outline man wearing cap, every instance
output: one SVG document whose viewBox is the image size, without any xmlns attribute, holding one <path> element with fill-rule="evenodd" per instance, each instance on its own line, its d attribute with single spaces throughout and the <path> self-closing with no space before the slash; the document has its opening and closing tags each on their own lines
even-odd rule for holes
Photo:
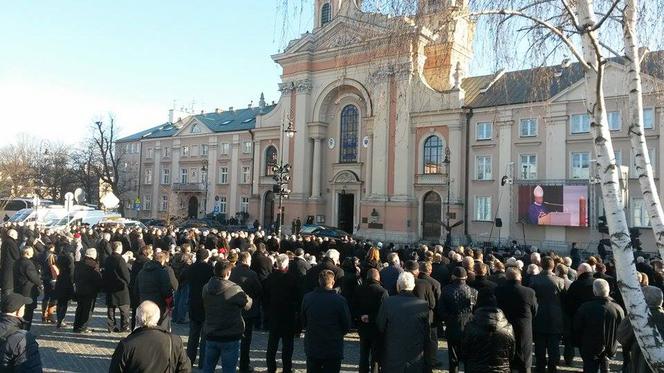
<svg viewBox="0 0 664 373">
<path fill-rule="evenodd" d="M 528 220 L 530 224 L 539 224 L 539 218 L 549 213 L 543 204 L 544 202 L 544 192 L 541 186 L 537 185 L 533 190 L 533 195 L 534 199 L 533 203 L 529 206 L 528 213 Z"/>
<path fill-rule="evenodd" d="M 448 347 L 449 369 L 450 373 L 457 373 L 459 364 L 461 343 L 465 325 L 472 319 L 473 313 L 473 308 L 477 300 L 477 290 L 473 289 L 466 284 L 467 274 L 466 270 L 462 267 L 455 267 L 452 276 L 452 283 L 443 288 L 440 301 L 439 312 L 441 318 L 447 324 L 446 335 L 448 342 Z"/>
<path fill-rule="evenodd" d="M 0 371 L 19 372 L 42 372 L 41 359 L 39 354 L 38 345 L 34 337 L 29 331 L 23 330 L 24 322 L 23 317 L 25 310 L 25 306 L 32 303 L 32 299 L 15 293 L 11 293 L 4 296 L 1 303 L 0 328 L 0 345 L 5 347 L 0 350 Z"/>
<path fill-rule="evenodd" d="M 95 248 L 90 248 L 85 251 L 84 256 L 81 261 L 75 263 L 74 279 L 77 302 L 73 327 L 74 332 L 79 333 L 90 333 L 89 329 L 86 326 L 93 312 L 97 295 L 102 286 L 102 278 L 99 267 L 96 261 L 97 253 Z"/>
</svg>

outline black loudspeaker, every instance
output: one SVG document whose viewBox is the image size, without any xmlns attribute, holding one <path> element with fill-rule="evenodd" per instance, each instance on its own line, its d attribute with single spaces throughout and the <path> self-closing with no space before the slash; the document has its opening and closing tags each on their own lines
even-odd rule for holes
<svg viewBox="0 0 664 373">
<path fill-rule="evenodd" d="M 502 219 L 500 218 L 495 218 L 495 226 L 499 228 L 503 227 L 502 226 Z"/>
</svg>

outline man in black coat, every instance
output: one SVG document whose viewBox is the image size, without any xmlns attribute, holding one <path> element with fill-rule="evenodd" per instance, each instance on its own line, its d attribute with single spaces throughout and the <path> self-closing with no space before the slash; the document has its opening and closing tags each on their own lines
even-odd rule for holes
<svg viewBox="0 0 664 373">
<path fill-rule="evenodd" d="M 5 372 L 42 372 L 41 360 L 38 345 L 34 336 L 28 331 L 24 330 L 24 322 L 23 317 L 26 305 L 33 300 L 20 294 L 13 293 L 2 296 L 0 311 L 0 335 L 6 340 L 0 353 L 0 371 Z"/>
<path fill-rule="evenodd" d="M 297 277 L 289 271 L 289 257 L 285 254 L 280 254 L 277 258 L 276 264 L 277 268 L 268 277 L 265 282 L 264 295 L 264 306 L 266 311 L 270 316 L 268 342 L 266 356 L 268 373 L 276 373 L 276 355 L 280 339 L 282 344 L 282 365 L 284 373 L 290 373 L 292 369 L 292 356 L 294 348 L 294 337 L 301 330 L 298 325 L 301 299 L 299 292 L 292 290 L 297 288 Z"/>
<path fill-rule="evenodd" d="M 617 349 L 617 330 L 625 315 L 621 307 L 610 298 L 610 287 L 607 281 L 602 279 L 596 279 L 593 284 L 595 298 L 583 304 L 578 310 L 573 321 L 573 332 L 583 360 L 584 372 L 609 372 L 609 358 L 615 356 Z"/>
<path fill-rule="evenodd" d="M 582 304 L 594 298 L 593 287 L 594 279 L 591 266 L 587 263 L 583 263 L 578 266 L 577 279 L 571 283 L 564 297 L 564 309 L 567 320 L 573 320 L 577 311 Z M 568 365 L 572 362 L 575 354 L 575 350 L 570 328 L 568 324 L 568 329 L 566 332 L 566 337 L 564 351 L 564 359 Z"/>
<path fill-rule="evenodd" d="M 350 330 L 351 324 L 350 312 L 346 300 L 334 290 L 335 274 L 331 270 L 323 269 L 319 275 L 319 287 L 304 296 L 301 313 L 303 326 L 306 330 L 304 343 L 307 371 L 316 372 L 339 372 L 343 358 L 344 335 Z"/>
<path fill-rule="evenodd" d="M 319 276 L 322 271 L 327 270 L 332 271 L 335 276 L 335 281 L 334 288 L 340 288 L 343 280 L 344 273 L 343 269 L 339 267 L 339 252 L 335 249 L 330 249 L 325 254 L 325 256 L 320 263 L 310 269 L 307 273 L 307 291 L 311 291 L 319 286 Z"/>
<path fill-rule="evenodd" d="M 57 299 L 57 307 L 56 311 L 57 317 L 57 322 L 56 326 L 59 328 L 66 326 L 65 319 L 69 303 L 74 295 L 73 281 L 74 273 L 74 263 L 73 248 L 66 242 L 64 242 L 60 249 L 60 253 L 57 258 L 56 265 L 59 270 L 59 274 L 55 286 L 54 292 Z"/>
<path fill-rule="evenodd" d="M 449 373 L 457 373 L 460 359 L 460 349 L 462 341 L 463 332 L 466 325 L 472 317 L 472 312 L 477 300 L 477 291 L 466 284 L 467 275 L 466 270 L 462 267 L 457 267 L 453 269 L 452 283 L 443 288 L 440 301 L 439 313 L 441 318 L 446 324 L 446 336 L 448 341 Z"/>
<path fill-rule="evenodd" d="M 359 373 L 365 373 L 371 372 L 377 373 L 380 360 L 381 346 L 381 338 L 376 323 L 376 318 L 383 301 L 389 297 L 387 290 L 382 287 L 380 283 L 380 275 L 377 269 L 372 268 L 367 271 L 367 276 L 363 284 L 359 287 L 355 293 L 354 305 L 353 309 L 355 313 L 353 316 L 356 321 L 358 332 L 360 339 L 360 350 Z"/>
<path fill-rule="evenodd" d="M 32 259 L 35 250 L 30 246 L 24 248 L 20 259 L 15 262 L 14 266 L 13 275 L 14 281 L 13 288 L 15 292 L 25 297 L 31 298 L 33 301 L 25 306 L 25 314 L 23 318 L 25 321 L 25 330 L 30 330 L 32 322 L 34 311 L 37 305 L 37 299 L 40 293 L 42 287 L 40 275 Z"/>
<path fill-rule="evenodd" d="M 442 364 L 436 360 L 438 345 L 438 334 L 436 325 L 438 320 L 437 313 L 439 301 L 441 294 L 441 286 L 439 282 L 431 277 L 432 270 L 432 266 L 430 262 L 423 262 L 420 264 L 415 263 L 417 270 L 416 272 L 410 269 L 413 266 L 409 260 L 406 265 L 406 270 L 410 272 L 414 275 L 416 283 L 414 294 L 419 298 L 426 301 L 429 307 L 429 317 L 430 329 L 429 346 L 425 350 L 426 360 L 430 369 L 441 367 Z"/>
<path fill-rule="evenodd" d="M 153 247 L 150 245 L 146 245 L 139 249 L 138 254 L 131 267 L 129 289 L 130 293 L 131 323 L 132 331 L 135 327 L 135 321 L 136 310 L 140 303 L 136 286 L 136 282 L 139 274 L 145 264 L 152 259 L 153 253 Z"/>
<path fill-rule="evenodd" d="M 243 317 L 245 324 L 245 329 L 240 347 L 240 351 L 239 372 L 249 372 L 253 370 L 249 365 L 249 358 L 254 324 L 260 317 L 260 303 L 258 300 L 262 298 L 263 294 L 263 288 L 257 274 L 250 268 L 251 264 L 251 256 L 249 252 L 241 252 L 238 257 L 238 264 L 232 271 L 229 280 L 240 286 L 245 293 L 253 300 L 251 308 L 243 312 Z"/>
<path fill-rule="evenodd" d="M 107 295 L 107 330 L 110 332 L 125 332 L 129 331 L 129 307 L 130 303 L 129 290 L 130 275 L 127 264 L 121 254 L 123 250 L 122 243 L 118 241 L 113 241 L 113 253 L 108 257 L 104 263 L 103 280 L 104 289 Z M 120 327 L 116 326 L 116 307 L 120 312 Z"/>
<path fill-rule="evenodd" d="M 77 304 L 73 329 L 75 333 L 87 333 L 92 332 L 86 327 L 94 309 L 97 295 L 102 286 L 102 279 L 99 267 L 96 261 L 97 254 L 94 248 L 86 249 L 85 255 L 82 260 L 75 264 L 74 279 Z"/>
<path fill-rule="evenodd" d="M 170 330 L 170 318 L 168 314 L 168 308 L 167 299 L 172 297 L 175 290 L 177 290 L 178 284 L 171 269 L 165 267 L 167 259 L 167 252 L 163 252 L 154 253 L 153 259 L 145 264 L 138 275 L 136 285 L 138 293 L 139 302 L 143 302 L 147 300 L 151 301 L 159 306 L 161 318 L 160 325 L 166 330 Z"/>
<path fill-rule="evenodd" d="M 497 285 L 498 284 L 492 281 L 488 278 L 488 266 L 483 263 L 476 263 L 474 269 L 475 267 L 475 279 L 472 283 L 468 284 L 479 292 L 482 292 L 483 290 L 493 293 Z"/>
<path fill-rule="evenodd" d="M 256 251 L 253 255 L 251 262 L 251 268 L 258 276 L 259 281 L 262 283 L 268 276 L 272 272 L 273 266 L 271 259 L 268 256 L 268 254 L 264 245 L 259 244 Z"/>
<path fill-rule="evenodd" d="M 191 364 L 185 353 L 183 343 L 180 337 L 158 327 L 158 323 L 161 317 L 158 306 L 152 302 L 146 301 L 140 305 L 137 311 L 138 320 L 136 329 L 128 336 L 119 342 L 113 354 L 109 370 L 113 373 L 126 372 L 164 372 L 187 373 L 191 372 Z"/>
<path fill-rule="evenodd" d="M 110 241 L 111 239 L 111 234 L 107 232 L 103 232 L 101 240 L 98 243 L 96 247 L 98 255 L 99 262 L 102 267 L 105 263 L 107 258 L 111 256 L 113 252 L 113 248 Z"/>
<path fill-rule="evenodd" d="M 190 284 L 189 303 L 189 312 L 190 318 L 189 331 L 189 335 L 187 347 L 187 354 L 193 366 L 196 361 L 200 342 L 200 354 L 199 365 L 202 369 L 205 353 L 205 335 L 202 335 L 202 329 L 205 319 L 205 314 L 202 296 L 202 290 L 204 286 L 213 276 L 213 269 L 212 265 L 208 263 L 209 253 L 207 249 L 199 249 L 196 253 L 196 260 L 187 270 L 186 276 Z"/>
<path fill-rule="evenodd" d="M 13 293 L 14 281 L 13 274 L 14 276 L 14 263 L 20 258 L 20 254 L 17 243 L 18 233 L 15 229 L 10 229 L 7 234 L 3 239 L 2 245 L 0 248 L 0 271 L 2 274 L 0 287 L 2 287 L 2 295 Z"/>
<path fill-rule="evenodd" d="M 542 272 L 530 278 L 530 287 L 535 291 L 539 307 L 534 320 L 535 353 L 536 359 L 536 371 L 540 373 L 557 371 L 557 367 L 560 357 L 559 345 L 563 331 L 562 306 L 562 301 L 565 291 L 565 287 L 563 279 L 555 275 L 552 271 L 554 267 L 554 262 L 552 258 L 545 256 L 542 260 Z"/>
<path fill-rule="evenodd" d="M 505 283 L 495 288 L 495 294 L 498 306 L 504 313 L 510 323 L 513 327 L 516 345 L 514 357 L 511 364 L 511 369 L 521 373 L 528 373 L 531 371 L 533 342 L 532 321 L 537 312 L 538 306 L 536 295 L 533 289 L 521 285 L 522 276 L 520 271 L 513 267 L 506 269 L 506 279 Z"/>
</svg>

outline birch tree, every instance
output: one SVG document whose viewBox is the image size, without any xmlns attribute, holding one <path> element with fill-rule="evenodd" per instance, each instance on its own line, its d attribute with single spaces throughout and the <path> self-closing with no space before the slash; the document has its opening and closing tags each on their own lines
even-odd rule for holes
<svg viewBox="0 0 664 373">
<path fill-rule="evenodd" d="M 643 125 L 643 107 L 641 73 L 641 57 L 639 53 L 639 41 L 637 31 L 637 20 L 638 0 L 625 0 L 622 21 L 625 58 L 628 69 L 629 89 L 629 134 L 632 151 L 635 158 L 634 162 L 640 186 L 655 238 L 656 245 L 661 257 L 664 258 L 664 224 L 662 220 L 664 214 L 655 181 Z"/>
</svg>

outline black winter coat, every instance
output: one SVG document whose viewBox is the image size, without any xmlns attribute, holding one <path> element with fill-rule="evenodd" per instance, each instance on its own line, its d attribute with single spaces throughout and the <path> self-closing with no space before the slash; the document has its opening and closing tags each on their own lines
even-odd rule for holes
<svg viewBox="0 0 664 373">
<path fill-rule="evenodd" d="M 440 303 L 439 312 L 441 320 L 445 321 L 446 325 L 446 335 L 448 340 L 456 343 L 461 342 L 462 337 L 465 326 L 472 317 L 473 309 L 477 301 L 477 296 L 478 292 L 464 283 L 455 282 L 443 288 Z"/>
<path fill-rule="evenodd" d="M 129 289 L 130 291 L 130 304 L 132 308 L 136 308 L 139 304 L 139 300 L 138 293 L 136 286 L 136 282 L 139 274 L 145 264 L 149 261 L 148 257 L 142 255 L 138 255 L 131 268 L 130 275 Z"/>
<path fill-rule="evenodd" d="M 263 288 L 257 274 L 247 266 L 243 264 L 238 264 L 232 271 L 229 280 L 240 286 L 245 293 L 253 300 L 252 307 L 248 310 L 243 312 L 243 318 L 260 318 L 260 301 L 263 296 Z M 292 291 L 293 287 L 288 290 Z"/>
<path fill-rule="evenodd" d="M 189 303 L 189 307 L 190 319 L 199 322 L 203 322 L 205 319 L 205 314 L 202 297 L 202 290 L 203 288 L 213 276 L 213 268 L 211 264 L 204 262 L 194 262 L 187 270 L 186 276 L 190 284 Z"/>
<path fill-rule="evenodd" d="M 129 288 L 130 276 L 127 264 L 121 255 L 116 253 L 114 253 L 104 261 L 103 284 L 104 290 L 107 294 L 107 306 L 112 307 L 126 305 L 130 305 Z"/>
<path fill-rule="evenodd" d="M 71 299 L 74 295 L 73 283 L 74 271 L 74 259 L 71 253 L 67 253 L 67 248 L 64 248 L 63 252 L 57 257 L 56 264 L 59 270 L 59 273 L 55 287 L 55 294 L 56 298 L 63 298 Z"/>
<path fill-rule="evenodd" d="M 440 284 L 436 280 L 425 274 L 420 274 L 420 277 L 415 279 L 415 287 L 413 292 L 418 298 L 427 302 L 429 310 L 429 323 L 433 324 L 435 312 L 436 312 L 441 293 Z"/>
<path fill-rule="evenodd" d="M 83 259 L 75 264 L 74 279 L 76 292 L 76 296 L 80 298 L 95 298 L 101 289 L 103 284 L 101 274 L 98 266 L 95 260 L 91 258 L 85 257 Z"/>
<path fill-rule="evenodd" d="M 306 276 L 307 271 L 312 267 L 305 259 L 298 257 L 294 257 L 289 264 L 289 271 L 298 277 Z"/>
<path fill-rule="evenodd" d="M 104 239 L 101 239 L 97 245 L 96 250 L 97 248 L 98 258 L 100 264 L 105 265 L 106 259 L 112 255 L 113 254 L 112 247 L 110 242 Z"/>
<path fill-rule="evenodd" d="M 0 336 L 4 336 L 6 343 L 3 350 L 0 351 L 0 372 L 14 372 L 41 373 L 42 369 L 41 360 L 37 343 L 34 336 L 30 332 L 23 330 L 24 324 L 23 320 L 11 315 L 2 314 L 0 317 Z"/>
<path fill-rule="evenodd" d="M 206 339 L 221 342 L 226 342 L 240 340 L 245 330 L 245 325 L 242 315 L 242 310 L 247 310 L 251 308 L 252 300 L 239 286 L 232 282 L 215 276 L 211 278 L 207 284 L 203 287 L 202 295 L 206 316 L 204 327 Z"/>
<path fill-rule="evenodd" d="M 271 273 L 265 281 L 264 294 L 264 308 L 269 318 L 269 329 L 277 335 L 294 335 L 300 331 L 299 316 L 301 302 L 300 293 L 292 289 L 297 289 L 297 279 L 293 273 L 277 271 Z"/>
<path fill-rule="evenodd" d="M 311 268 L 307 273 L 307 290 L 311 291 L 319 287 L 318 281 L 319 275 L 324 269 L 331 270 L 335 275 L 335 281 L 334 288 L 340 288 L 343 280 L 344 272 L 340 267 L 336 266 L 331 258 L 323 258 L 319 264 Z"/>
<path fill-rule="evenodd" d="M 565 292 L 565 287 L 563 279 L 556 276 L 552 273 L 548 271 L 544 271 L 539 274 L 530 278 L 530 286 L 535 291 L 539 308 L 534 320 L 534 333 L 558 334 L 562 334 L 564 330 L 562 314 L 562 303 Z"/>
<path fill-rule="evenodd" d="M 593 286 L 594 278 L 592 273 L 587 272 L 578 276 L 578 277 L 569 287 L 565 295 L 565 311 L 570 320 L 573 320 L 576 312 L 582 304 L 593 299 L 594 297 Z"/>
<path fill-rule="evenodd" d="M 186 373 L 191 372 L 191 364 L 184 349 L 183 343 L 180 337 L 169 333 L 159 328 L 142 327 L 135 330 L 127 337 L 119 342 L 113 354 L 109 370 L 110 373 L 129 372 L 165 372 Z"/>
<path fill-rule="evenodd" d="M 537 298 L 534 290 L 512 280 L 508 280 L 503 285 L 499 286 L 495 289 L 495 294 L 498 305 L 501 309 L 512 326 L 516 342 L 516 345 L 513 363 L 514 368 L 519 368 L 524 369 L 531 366 L 532 360 L 533 338 L 532 321 L 538 310 Z"/>
<path fill-rule="evenodd" d="M 171 296 L 177 287 L 177 283 L 173 284 L 172 281 L 176 281 L 173 274 L 172 279 L 166 268 L 162 266 L 159 262 L 153 260 L 146 263 L 143 267 L 137 278 L 137 287 L 139 304 L 144 301 L 149 300 L 160 306 L 161 316 L 165 314 L 167 307 L 166 299 Z"/>
<path fill-rule="evenodd" d="M 604 353 L 609 357 L 615 356 L 617 349 L 617 329 L 625 315 L 623 310 L 619 305 L 609 298 L 599 297 L 595 297 L 594 299 L 585 303 L 578 309 L 572 322 L 573 334 L 575 338 L 575 345 L 579 348 L 581 356 L 585 359 L 594 359 Z"/>
<path fill-rule="evenodd" d="M 266 279 L 273 269 L 273 264 L 270 258 L 266 255 L 264 253 L 256 252 L 253 256 L 251 265 L 251 269 L 258 275 L 258 279 L 262 282 Z"/>
<path fill-rule="evenodd" d="M 512 327 L 500 309 L 496 307 L 489 306 L 476 309 L 473 319 L 466 326 L 463 335 L 461 350 L 462 360 L 464 361 L 465 373 L 510 373 L 510 362 L 514 354 L 515 346 L 515 339 Z"/>
<path fill-rule="evenodd" d="M 14 292 L 30 298 L 36 299 L 39 295 L 40 291 L 39 288 L 42 283 L 39 273 L 33 261 L 22 256 L 14 265 Z"/>
<path fill-rule="evenodd" d="M 4 237 L 0 251 L 0 258 L 1 260 L 0 271 L 2 275 L 0 287 L 3 289 L 11 289 L 14 285 L 14 263 L 19 260 L 20 254 L 16 240 L 7 236 Z"/>
<path fill-rule="evenodd" d="M 382 287 L 380 283 L 371 279 L 367 279 L 364 284 L 357 289 L 353 303 L 353 317 L 356 321 L 358 332 L 361 337 L 375 337 L 379 334 L 376 324 L 376 318 L 381 305 L 389 296 L 387 290 Z M 364 323 L 359 319 L 364 315 L 368 315 L 368 323 Z"/>
</svg>

